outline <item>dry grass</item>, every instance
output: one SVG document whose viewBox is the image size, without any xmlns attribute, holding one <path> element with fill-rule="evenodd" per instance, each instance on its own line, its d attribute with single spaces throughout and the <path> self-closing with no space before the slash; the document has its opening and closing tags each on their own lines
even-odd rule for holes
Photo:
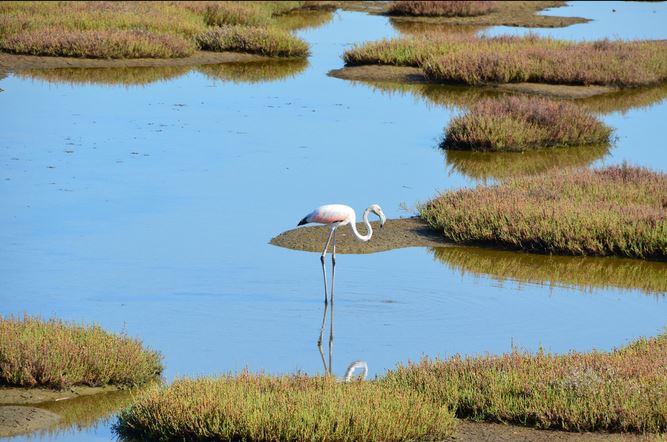
<svg viewBox="0 0 667 442">
<path fill-rule="evenodd" d="M 420 215 L 432 226 L 441 231 L 448 240 L 465 243 L 478 243 L 537 252 L 578 255 L 611 255 L 662 260 L 667 259 L 667 174 L 655 172 L 642 168 L 624 165 L 598 170 L 565 170 L 537 176 L 508 179 L 501 184 L 447 192 L 420 207 Z"/>
<path fill-rule="evenodd" d="M 467 1 L 463 0 L 457 1 L 416 1 L 402 0 L 402 1 L 393 1 L 386 12 L 390 15 L 425 16 L 450 17 L 467 17 L 484 15 L 496 10 L 496 5 L 494 1 Z"/>
<path fill-rule="evenodd" d="M 417 37 L 377 41 L 357 46 L 345 52 L 344 59 L 347 65 L 377 64 L 420 67 L 429 79 L 440 82 L 470 84 L 524 82 L 581 85 L 601 85 L 627 87 L 656 84 L 667 79 L 667 41 L 622 41 L 570 42 L 539 37 L 532 35 L 521 37 L 508 36 L 492 37 L 479 37 L 464 33 L 453 34 L 433 33 Z"/>
<path fill-rule="evenodd" d="M 285 377 L 273 377 L 244 373 L 237 376 L 178 380 L 166 389 L 154 389 L 139 398 L 135 404 L 121 413 L 114 431 L 122 437 L 157 440 L 191 440 L 308 441 L 320 440 L 347 441 L 442 439 L 453 435 L 456 422 L 446 406 L 436 404 L 411 389 L 398 390 L 373 382 L 340 383 L 331 378 L 299 376 Z"/>
<path fill-rule="evenodd" d="M 646 432 L 655 433 L 667 431 L 667 333 L 654 338 L 638 340 L 625 347 L 609 352 L 571 353 L 564 355 L 553 355 L 542 352 L 531 354 L 517 351 L 499 356 L 455 357 L 444 360 L 424 360 L 390 371 L 383 381 L 396 389 L 412 388 L 440 405 L 446 405 L 457 417 L 496 422 L 506 422 L 528 426 L 573 431 Z"/>
<path fill-rule="evenodd" d="M 98 326 L 91 326 L 72 324 L 56 320 L 45 322 L 39 319 L 26 316 L 22 319 L 6 318 L 0 317 L 0 385 L 24 387 L 43 387 L 60 389 L 75 385 L 99 386 L 110 385 L 129 386 L 143 384 L 156 378 L 162 372 L 161 357 L 157 352 L 144 349 L 140 342 L 125 335 L 116 335 L 105 332 Z"/>
<path fill-rule="evenodd" d="M 440 147 L 447 149 L 493 151 L 519 151 L 570 146 L 600 145 L 607 144 L 610 140 L 612 130 L 597 118 L 571 102 L 551 100 L 547 98 L 523 96 L 507 96 L 496 99 L 490 98 L 479 101 L 463 114 L 452 119 L 445 131 L 445 137 Z"/>
<path fill-rule="evenodd" d="M 172 58 L 189 56 L 195 49 L 196 37 L 204 33 L 213 26 L 235 26 L 256 29 L 260 26 L 263 39 L 256 39 L 252 53 L 258 53 L 257 45 L 263 44 L 262 53 L 273 54 L 272 47 L 283 45 L 286 38 L 282 33 L 275 31 L 278 16 L 295 10 L 325 8 L 324 2 L 222 2 L 216 1 L 196 2 L 0 2 L 0 50 L 17 54 L 98 58 Z M 299 44 L 307 47 L 306 43 L 299 39 Z M 232 48 L 227 50 L 243 51 L 243 49 Z M 271 41 L 275 36 L 279 41 Z"/>
<path fill-rule="evenodd" d="M 213 51 L 229 51 L 250 53 L 278 57 L 306 57 L 309 52 L 308 45 L 302 40 L 283 30 L 267 28 L 242 26 L 235 25 L 218 27 L 210 29 L 197 36 L 197 43 L 201 49 Z"/>
</svg>

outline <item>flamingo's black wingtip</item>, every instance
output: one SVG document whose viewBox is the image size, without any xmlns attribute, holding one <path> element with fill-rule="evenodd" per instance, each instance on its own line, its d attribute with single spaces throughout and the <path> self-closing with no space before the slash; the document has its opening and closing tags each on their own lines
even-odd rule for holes
<svg viewBox="0 0 667 442">
<path fill-rule="evenodd" d="M 308 217 L 304 217 L 297 225 L 298 226 L 300 226 L 308 223 L 307 218 Z"/>
</svg>

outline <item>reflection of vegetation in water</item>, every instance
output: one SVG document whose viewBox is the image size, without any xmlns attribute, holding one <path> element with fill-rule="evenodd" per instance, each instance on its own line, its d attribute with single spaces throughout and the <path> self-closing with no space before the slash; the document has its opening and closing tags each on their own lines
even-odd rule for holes
<svg viewBox="0 0 667 442">
<path fill-rule="evenodd" d="M 612 93 L 599 95 L 574 101 L 590 111 L 603 114 L 614 112 L 625 112 L 635 108 L 640 108 L 652 106 L 661 103 L 667 96 L 667 82 L 658 86 L 653 87 L 635 88 L 627 89 Z"/>
<path fill-rule="evenodd" d="M 425 21 L 398 19 L 392 17 L 390 20 L 390 24 L 400 33 L 411 35 L 418 35 L 431 32 L 448 33 L 468 33 L 472 34 L 484 29 L 488 26 L 470 25 L 465 25 L 459 24 L 431 22 Z"/>
<path fill-rule="evenodd" d="M 483 88 L 458 85 L 440 85 L 424 83 L 406 83 L 383 81 L 354 81 L 364 85 L 369 86 L 375 91 L 382 93 L 404 95 L 409 94 L 423 99 L 430 103 L 450 108 L 468 107 L 483 98 L 492 97 L 497 97 L 508 94 L 492 88 Z"/>
<path fill-rule="evenodd" d="M 278 28 L 289 31 L 300 30 L 319 27 L 329 22 L 333 17 L 334 11 L 318 10 L 312 11 L 299 11 L 286 14 L 275 17 L 275 24 Z"/>
<path fill-rule="evenodd" d="M 376 91 L 389 94 L 396 93 L 401 95 L 410 94 L 425 100 L 426 102 L 450 108 L 469 107 L 484 98 L 499 97 L 511 94 L 513 92 L 492 87 L 471 87 L 463 85 L 446 85 L 423 83 L 406 83 L 386 81 L 354 81 L 369 86 Z M 631 88 L 615 92 L 597 95 L 586 98 L 574 99 L 573 102 L 592 112 L 603 114 L 615 112 L 625 112 L 635 108 L 640 108 L 658 104 L 667 98 L 667 83 L 653 87 Z"/>
<path fill-rule="evenodd" d="M 608 146 L 586 146 L 582 147 L 556 148 L 547 150 L 518 152 L 478 152 L 447 150 L 443 150 L 445 156 L 446 164 L 452 169 L 469 177 L 482 180 L 495 179 L 500 180 L 517 176 L 538 174 L 553 169 L 562 169 L 570 167 L 585 166 L 604 157 L 608 151 Z"/>
<path fill-rule="evenodd" d="M 116 85 L 144 85 L 159 81 L 174 79 L 187 73 L 192 68 L 185 66 L 166 66 L 164 67 L 126 67 L 104 68 L 68 68 L 46 69 L 36 69 L 18 72 L 17 76 L 21 77 L 42 80 L 52 83 L 87 84 Z"/>
<path fill-rule="evenodd" d="M 122 390 L 78 397 L 78 398 L 53 402 L 49 402 L 37 405 L 39 407 L 60 415 L 61 419 L 53 426 L 43 431 L 43 433 L 50 434 L 55 434 L 74 429 L 81 430 L 86 428 L 108 423 L 109 419 L 118 411 L 130 405 L 139 391 L 143 391 L 143 389 L 133 389 L 131 390 Z"/>
<path fill-rule="evenodd" d="M 300 60 L 283 60 L 220 64 L 214 65 L 202 65 L 197 69 L 211 79 L 217 79 L 239 83 L 255 83 L 259 82 L 280 80 L 294 76 L 302 72 L 308 65 L 307 60 L 298 59 Z"/>
<path fill-rule="evenodd" d="M 431 249 L 436 259 L 451 268 L 476 275 L 488 275 L 497 280 L 512 280 L 554 286 L 581 288 L 587 289 L 612 287 L 626 289 L 638 289 L 648 293 L 661 294 L 667 292 L 667 263 L 632 259 L 592 257 L 576 257 L 534 254 L 469 247 L 440 247 Z"/>
</svg>

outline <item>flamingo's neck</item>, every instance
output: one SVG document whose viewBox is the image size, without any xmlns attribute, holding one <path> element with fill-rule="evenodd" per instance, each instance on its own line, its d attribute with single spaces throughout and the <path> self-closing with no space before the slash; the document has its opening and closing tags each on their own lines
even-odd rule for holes
<svg viewBox="0 0 667 442">
<path fill-rule="evenodd" d="M 368 207 L 363 214 L 363 221 L 366 226 L 367 230 L 367 235 L 361 235 L 358 231 L 356 225 L 356 217 L 353 217 L 350 223 L 351 228 L 354 234 L 359 240 L 363 241 L 367 241 L 371 238 L 373 231 L 370 223 L 368 219 L 370 209 Z"/>
</svg>

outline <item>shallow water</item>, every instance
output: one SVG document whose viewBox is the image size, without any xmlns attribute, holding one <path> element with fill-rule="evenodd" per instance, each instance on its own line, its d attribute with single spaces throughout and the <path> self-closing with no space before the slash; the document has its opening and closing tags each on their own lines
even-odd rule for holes
<svg viewBox="0 0 667 442">
<path fill-rule="evenodd" d="M 316 343 L 322 312 L 321 270 L 317 254 L 283 249 L 267 244 L 272 237 L 295 226 L 301 217 L 323 202 L 344 202 L 360 210 L 376 201 L 390 218 L 406 215 L 399 206 L 429 199 L 441 190 L 475 185 L 480 178 L 469 159 L 451 159 L 437 149 L 438 139 L 457 107 L 442 107 L 410 93 L 390 93 L 326 76 L 328 71 L 342 66 L 341 53 L 352 43 L 399 35 L 385 17 L 339 11 L 327 25 L 298 32 L 313 45 L 308 65 L 219 67 L 164 71 L 36 73 L 2 79 L 0 143 L 0 314 L 27 314 L 95 322 L 112 331 L 124 330 L 165 354 L 166 379 L 241 370 L 287 373 L 299 370 L 315 374 L 323 370 Z M 367 360 L 371 376 L 421 356 L 504 352 L 513 345 L 533 351 L 541 345 L 550 352 L 609 350 L 639 336 L 655 335 L 665 328 L 667 264 L 572 258 L 553 259 L 506 252 L 493 254 L 471 249 L 437 250 L 412 248 L 367 255 L 340 255 L 337 267 L 333 372 L 340 376 L 353 359 Z M 662 124 L 667 120 L 667 103 L 660 95 L 646 106 L 605 113 L 604 120 L 616 129 L 617 144 L 585 161 L 595 167 L 627 161 L 665 171 L 667 166 Z M 31 436 L 41 440 L 112 440 L 108 422 Z M 600 21 L 590 24 L 592 36 L 613 35 L 617 28 L 604 12 L 588 11 Z M 646 38 L 659 38 L 663 30 L 652 21 L 642 28 Z M 527 275 L 514 269 L 533 265 L 544 271 Z"/>
</svg>

